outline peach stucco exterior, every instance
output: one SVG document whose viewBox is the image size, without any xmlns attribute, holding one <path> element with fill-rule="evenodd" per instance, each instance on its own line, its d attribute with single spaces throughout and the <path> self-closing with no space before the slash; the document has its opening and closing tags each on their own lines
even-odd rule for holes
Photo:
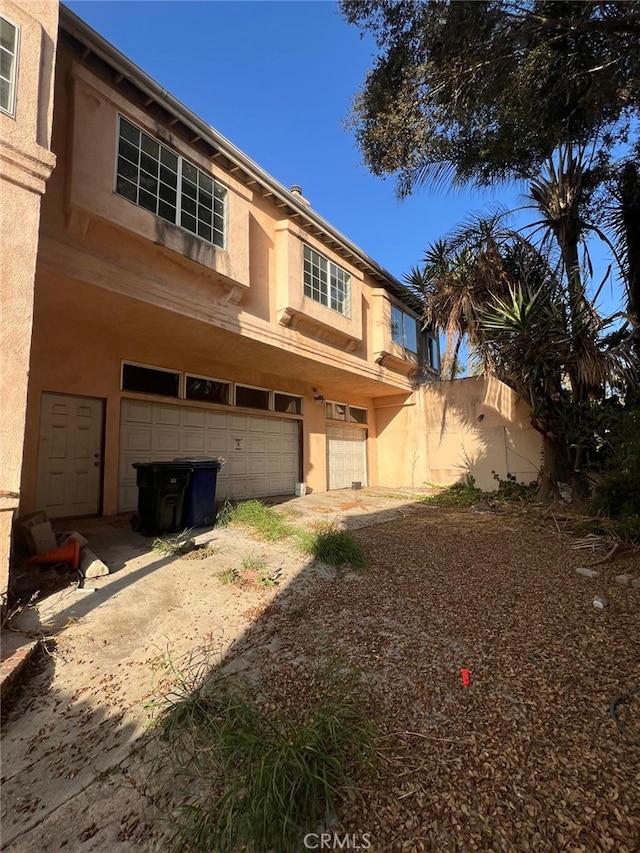
<svg viewBox="0 0 640 853">
<path fill-rule="evenodd" d="M 52 155 L 41 145 L 42 176 L 36 190 L 12 185 L 11 207 L 22 211 L 12 239 L 24 238 L 20 271 L 12 270 L 9 300 L 16 321 L 10 375 L 15 411 L 5 429 L 24 445 L 24 462 L 15 448 L 2 487 L 20 490 L 20 512 L 41 508 L 49 447 L 45 427 L 68 399 L 93 412 L 92 472 L 99 492 L 95 511 L 109 515 L 123 511 L 123 479 L 131 470 L 130 457 L 123 456 L 129 410 L 158 413 L 176 426 L 159 431 L 160 440 L 231 414 L 259 425 L 263 431 L 296 437 L 295 480 L 318 492 L 334 486 L 337 454 L 362 451 L 365 461 L 357 479 L 373 486 L 402 487 L 454 482 L 470 471 L 481 487 L 492 488 L 492 470 L 529 480 L 537 474 L 539 449 L 523 408 L 503 385 L 490 379 L 439 383 L 437 365 L 429 364 L 426 335 L 414 353 L 392 340 L 392 307 L 400 308 L 411 322 L 420 306 L 402 285 L 313 211 L 298 189 L 287 190 L 157 85 L 70 12 L 63 7 L 55 68 L 45 79 L 55 78 Z M 226 187 L 225 248 L 217 247 L 118 194 L 115 184 L 119 115 Z M 304 294 L 304 251 L 316 252 L 349 276 L 348 310 L 337 312 Z M 188 376 L 205 377 L 233 387 L 267 389 L 272 404 L 264 411 L 185 397 Z M 174 372 L 182 391 L 170 399 L 125 388 L 123 364 Z M 39 224 L 37 202 L 55 157 L 56 167 L 48 183 Z M 274 407 L 277 396 L 301 401 L 290 410 Z M 41 4 L 50 14 L 45 30 L 55 29 L 54 4 Z M 51 99 L 39 107 L 50 116 Z M 24 403 L 29 358 L 28 399 Z M 242 437 L 231 440 L 244 451 Z"/>
<path fill-rule="evenodd" d="M 28 374 L 32 331 L 33 299 L 41 199 L 56 158 L 49 149 L 53 111 L 53 74 L 58 28 L 58 3 L 51 0 L 14 2 L 1 1 L 0 13 L 19 29 L 20 60 L 13 115 L 0 112 L 0 202 L 1 266 L 0 349 L 2 364 L 0 379 L 0 534 L 0 592 L 4 598 L 7 589 L 10 533 L 14 513 L 18 505 L 21 479 Z"/>
</svg>

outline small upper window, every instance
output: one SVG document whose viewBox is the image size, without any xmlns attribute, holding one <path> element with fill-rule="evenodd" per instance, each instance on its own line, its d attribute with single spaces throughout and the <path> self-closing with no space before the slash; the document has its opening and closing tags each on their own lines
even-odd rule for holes
<svg viewBox="0 0 640 853">
<path fill-rule="evenodd" d="M 343 269 L 333 263 L 310 247 L 305 244 L 304 249 L 304 295 L 325 306 L 345 316 L 350 316 L 350 275 Z"/>
<path fill-rule="evenodd" d="M 440 355 L 439 342 L 437 338 L 430 336 L 427 337 L 428 345 L 429 366 L 434 370 L 440 372 Z"/>
<path fill-rule="evenodd" d="M 15 112 L 17 66 L 19 38 L 19 30 L 17 26 L 4 17 L 0 16 L 0 111 L 12 116 Z"/>
<path fill-rule="evenodd" d="M 128 363 L 123 363 L 122 370 L 122 389 L 124 390 L 170 397 L 179 397 L 180 387 L 180 372 Z"/>
<path fill-rule="evenodd" d="M 289 414 L 302 414 L 302 398 L 298 396 L 290 395 L 277 392 L 274 395 L 274 411 Z"/>
<path fill-rule="evenodd" d="M 235 393 L 236 391 L 235 402 L 236 406 L 267 410 L 271 407 L 269 405 L 270 399 L 270 393 L 268 390 L 247 386 L 236 385 Z"/>
<path fill-rule="evenodd" d="M 412 315 L 396 306 L 392 304 L 391 309 L 391 331 L 392 341 L 410 351 L 417 353 L 417 321 Z"/>
<path fill-rule="evenodd" d="M 187 374 L 185 380 L 185 398 L 205 402 L 229 405 L 230 399 L 230 383 Z"/>
<path fill-rule="evenodd" d="M 115 191 L 129 200 L 170 222 L 180 226 L 218 247 L 224 248 L 227 195 L 227 189 L 219 184 L 208 174 L 160 143 L 120 115 Z"/>
</svg>

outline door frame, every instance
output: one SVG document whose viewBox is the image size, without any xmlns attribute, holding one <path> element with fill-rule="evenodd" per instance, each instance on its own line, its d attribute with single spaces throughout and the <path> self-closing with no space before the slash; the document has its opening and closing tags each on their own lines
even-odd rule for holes
<svg viewBox="0 0 640 853">
<path fill-rule="evenodd" d="M 42 420 L 44 409 L 44 400 L 46 396 L 68 397 L 83 400 L 90 400 L 101 403 L 101 411 L 99 420 L 100 436 L 100 460 L 98 480 L 98 498 L 97 511 L 80 517 L 97 517 L 102 516 L 103 512 L 104 495 L 105 449 L 106 438 L 105 434 L 107 398 L 85 394 L 76 394 L 64 391 L 52 391 L 47 389 L 42 391 L 40 395 L 40 403 L 38 437 L 38 448 L 36 464 L 36 485 L 35 496 L 37 504 L 40 491 L 40 470 L 41 460 L 40 451 L 42 431 Z"/>
</svg>

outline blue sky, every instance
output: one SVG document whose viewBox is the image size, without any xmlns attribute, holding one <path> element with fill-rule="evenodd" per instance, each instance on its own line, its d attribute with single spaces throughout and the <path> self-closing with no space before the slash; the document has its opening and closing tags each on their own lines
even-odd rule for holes
<svg viewBox="0 0 640 853">
<path fill-rule="evenodd" d="M 525 187 L 499 187 L 493 192 L 419 190 L 405 202 L 396 200 L 393 180 L 373 177 L 362 163 L 352 132 L 343 126 L 352 100 L 375 56 L 375 45 L 342 19 L 335 3 L 322 0 L 165 0 L 73 0 L 65 4 L 199 116 L 223 134 L 286 187 L 298 183 L 316 211 L 399 279 L 420 260 L 426 246 L 471 214 L 497 201 L 515 208 Z M 602 300 L 608 308 L 612 294 L 608 286 Z"/>
</svg>

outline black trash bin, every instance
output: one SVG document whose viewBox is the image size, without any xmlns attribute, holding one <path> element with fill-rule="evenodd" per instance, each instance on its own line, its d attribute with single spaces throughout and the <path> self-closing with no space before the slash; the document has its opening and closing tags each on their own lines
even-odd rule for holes
<svg viewBox="0 0 640 853">
<path fill-rule="evenodd" d="M 191 467 L 191 478 L 185 494 L 183 524 L 184 528 L 195 528 L 210 527 L 215 524 L 216 516 L 216 489 L 218 472 L 225 462 L 217 458 L 206 458 L 195 459 L 185 458 L 174 460 L 176 464 L 187 465 Z"/>
<path fill-rule="evenodd" d="M 185 494 L 193 470 L 189 464 L 174 462 L 152 462 L 150 463 L 133 463 L 132 467 L 136 468 L 138 492 L 138 513 L 131 518 L 131 525 L 133 530 L 155 535 L 178 532 L 184 528 L 183 522 Z"/>
</svg>

